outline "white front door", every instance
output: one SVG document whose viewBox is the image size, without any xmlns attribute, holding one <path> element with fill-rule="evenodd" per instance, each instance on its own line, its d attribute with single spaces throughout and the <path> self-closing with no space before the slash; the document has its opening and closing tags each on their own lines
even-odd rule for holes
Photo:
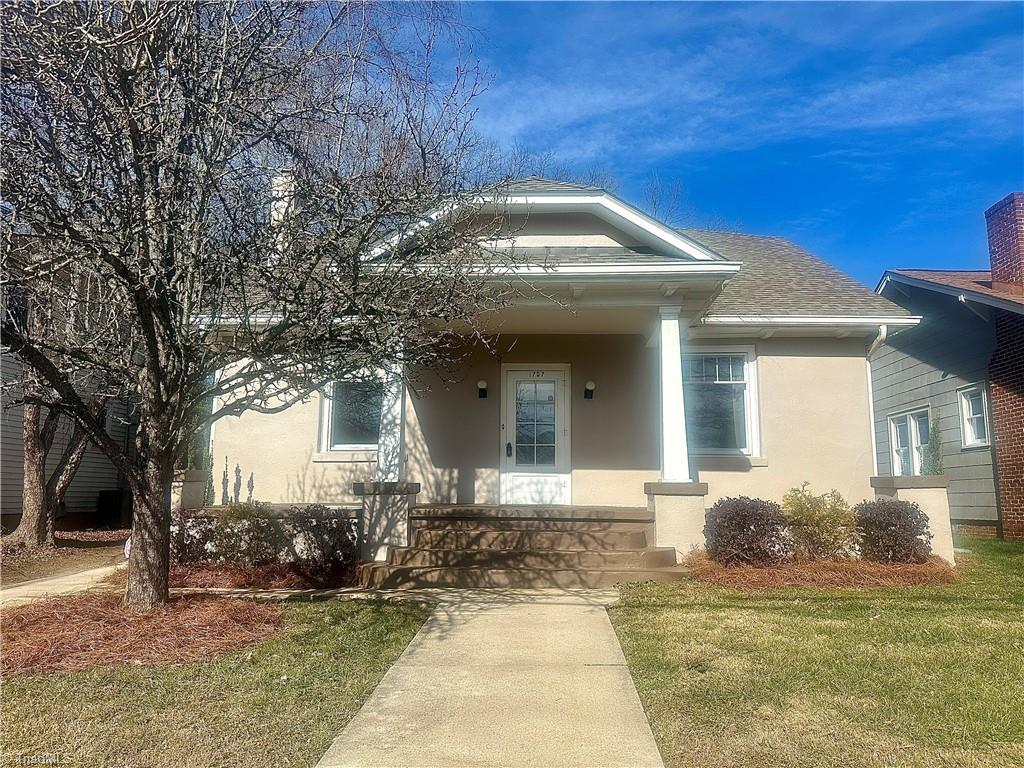
<svg viewBox="0 0 1024 768">
<path fill-rule="evenodd" d="M 569 386 L 569 365 L 526 367 L 528 366 L 503 366 L 500 499 L 502 504 L 571 504 Z"/>
</svg>

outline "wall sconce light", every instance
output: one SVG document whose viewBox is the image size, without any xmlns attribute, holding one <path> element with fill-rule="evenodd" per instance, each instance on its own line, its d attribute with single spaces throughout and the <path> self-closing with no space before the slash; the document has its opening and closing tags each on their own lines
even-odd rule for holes
<svg viewBox="0 0 1024 768">
<path fill-rule="evenodd" d="M 596 386 L 595 382 L 588 380 L 584 386 L 584 399 L 593 399 Z"/>
<path fill-rule="evenodd" d="M 488 384 L 486 380 L 481 379 L 477 381 L 478 397 L 482 399 L 487 398 L 488 394 Z"/>
</svg>

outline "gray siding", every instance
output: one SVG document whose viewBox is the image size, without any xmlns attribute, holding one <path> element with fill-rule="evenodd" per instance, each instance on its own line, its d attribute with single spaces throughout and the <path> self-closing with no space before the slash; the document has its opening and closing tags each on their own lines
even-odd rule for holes
<svg viewBox="0 0 1024 768">
<path fill-rule="evenodd" d="M 22 508 L 23 447 L 22 430 L 22 408 L 18 406 L 7 407 L 6 398 L 0 416 L 0 510 L 5 531 L 14 526 Z M 94 513 L 99 491 L 120 488 L 118 472 L 106 457 L 95 447 L 89 446 L 66 497 L 66 507 L 69 515 L 88 517 Z M 126 410 L 122 403 L 112 402 L 108 409 L 107 429 L 115 439 L 123 444 L 129 437 L 125 418 Z M 61 423 L 48 457 L 48 470 L 54 468 L 71 434 L 71 424 Z M 9 381 L 17 376 L 17 363 L 4 355 L 2 362 L 3 381 Z"/>
<path fill-rule="evenodd" d="M 891 448 L 888 421 L 890 415 L 918 407 L 928 407 L 939 420 L 943 470 L 950 479 L 951 516 L 956 519 L 998 520 L 991 448 L 963 448 L 957 390 L 972 384 L 987 384 L 987 368 L 995 343 L 994 328 L 953 298 L 909 287 L 905 296 L 891 287 L 886 292 L 887 297 L 923 318 L 920 325 L 894 335 L 871 357 L 871 365 L 879 475 L 892 475 Z"/>
</svg>

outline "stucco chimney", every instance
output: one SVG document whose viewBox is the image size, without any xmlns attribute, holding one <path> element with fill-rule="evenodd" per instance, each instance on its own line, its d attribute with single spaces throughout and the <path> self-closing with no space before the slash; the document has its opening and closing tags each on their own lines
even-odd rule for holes
<svg viewBox="0 0 1024 768">
<path fill-rule="evenodd" d="M 993 287 L 1024 293 L 1024 192 L 1013 192 L 985 211 Z"/>
</svg>

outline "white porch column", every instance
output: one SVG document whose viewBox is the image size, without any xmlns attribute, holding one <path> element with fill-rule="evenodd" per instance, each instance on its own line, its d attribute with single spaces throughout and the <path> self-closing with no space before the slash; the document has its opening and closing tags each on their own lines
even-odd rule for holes
<svg viewBox="0 0 1024 768">
<path fill-rule="evenodd" d="M 680 321 L 680 307 L 663 307 L 659 308 L 660 318 L 660 394 L 661 416 L 661 452 L 662 480 L 668 482 L 691 482 L 685 424 L 685 415 L 682 373 L 682 351 Z"/>
<path fill-rule="evenodd" d="M 380 482 L 397 482 L 403 479 L 405 473 L 404 460 L 404 424 L 405 386 L 400 366 L 396 366 L 385 373 L 378 447 L 378 454 L 376 480 Z"/>
</svg>

